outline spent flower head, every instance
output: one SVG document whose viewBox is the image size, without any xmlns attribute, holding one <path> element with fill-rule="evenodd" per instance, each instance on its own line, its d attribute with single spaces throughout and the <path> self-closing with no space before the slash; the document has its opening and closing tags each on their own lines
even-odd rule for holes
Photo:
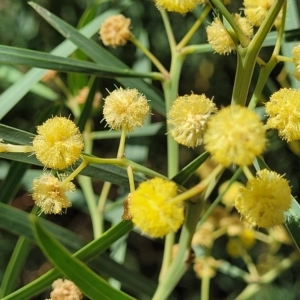
<svg viewBox="0 0 300 300">
<path fill-rule="evenodd" d="M 242 106 L 234 105 L 221 109 L 218 113 L 211 117 L 207 124 L 207 129 L 204 135 L 204 141 L 205 149 L 210 152 L 214 160 L 224 166 L 228 166 L 231 164 L 235 164 L 241 166 L 246 166 L 252 163 L 255 157 L 259 155 L 264 151 L 266 143 L 265 133 L 265 129 L 258 117 L 254 112 Z"/>
<path fill-rule="evenodd" d="M 64 117 L 57 117 L 57 116 L 47 120 L 41 125 L 37 127 L 37 134 L 33 140 L 33 146 L 36 157 L 46 168 L 63 169 L 70 166 L 78 160 L 84 147 L 83 138 L 78 128 L 74 122 Z"/>
<path fill-rule="evenodd" d="M 231 53 L 232 51 L 236 49 L 236 47 L 232 39 L 227 30 L 221 21 L 220 18 L 216 17 L 210 25 L 206 27 L 206 31 L 209 44 L 210 44 L 215 51 L 217 53 L 223 55 L 227 55 Z"/>
<path fill-rule="evenodd" d="M 51 292 L 50 297 L 51 295 L 51 300 L 79 300 L 83 299 L 83 295 L 76 285 L 71 281 L 67 279 L 56 279 L 52 284 L 53 291 Z"/>
<path fill-rule="evenodd" d="M 66 195 L 67 192 L 75 192 L 75 185 L 71 182 L 66 183 L 62 185 L 62 181 L 65 177 L 65 175 L 60 174 L 58 178 L 51 174 L 44 173 L 33 181 L 33 190 L 32 197 L 36 205 L 41 208 L 41 213 L 50 214 L 61 214 L 63 209 L 67 208 L 71 206 L 71 202 Z"/>
<path fill-rule="evenodd" d="M 149 110 L 148 100 L 140 93 L 135 89 L 125 89 L 119 88 L 110 93 L 109 96 L 106 97 L 103 110 L 104 118 L 109 126 L 113 129 L 118 130 L 125 128 L 128 132 L 132 132 L 136 127 L 141 127 L 147 114 Z"/>
<path fill-rule="evenodd" d="M 270 128 L 274 128 L 278 130 L 279 136 L 289 142 L 300 139 L 300 90 L 283 88 L 271 95 L 270 101 L 265 104 L 266 112 L 269 117 L 267 124 Z"/>
<path fill-rule="evenodd" d="M 131 35 L 130 28 L 131 20 L 120 14 L 109 17 L 104 23 L 103 23 L 99 32 L 100 37 L 104 45 L 108 46 L 112 46 L 114 48 L 125 45 L 127 41 L 130 37 Z"/>
<path fill-rule="evenodd" d="M 200 95 L 191 94 L 193 95 L 188 95 L 182 96 L 176 99 L 171 108 L 167 116 L 167 121 L 173 128 L 169 131 L 177 143 L 190 147 L 195 147 L 201 145 L 203 140 L 203 136 L 206 126 L 207 121 L 211 114 L 217 111 L 215 104 L 208 98 L 204 94 Z"/>
<path fill-rule="evenodd" d="M 245 221 L 254 226 L 265 228 L 283 224 L 285 218 L 283 213 L 290 208 L 291 202 L 291 190 L 287 181 L 275 172 L 265 169 L 257 172 L 257 176 L 248 181 L 246 187 L 240 188 L 239 192 L 235 200 L 235 206 Z"/>
<path fill-rule="evenodd" d="M 183 14 L 184 14 L 195 9 L 195 8 L 198 4 L 202 4 L 206 2 L 205 0 L 155 0 L 157 6 L 165 9 L 168 11 L 177 12 Z"/>
<path fill-rule="evenodd" d="M 164 236 L 170 232 L 177 231 L 184 221 L 184 203 L 172 201 L 172 198 L 177 195 L 177 187 L 174 182 L 158 178 L 154 178 L 140 184 L 136 191 L 131 194 L 131 199 L 129 205 L 130 213 L 132 217 L 132 221 L 141 231 L 144 234 L 155 238 Z"/>
</svg>

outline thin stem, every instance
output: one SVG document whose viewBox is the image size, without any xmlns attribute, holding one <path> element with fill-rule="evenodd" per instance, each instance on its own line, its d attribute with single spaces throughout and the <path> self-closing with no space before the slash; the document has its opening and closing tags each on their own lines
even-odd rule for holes
<svg viewBox="0 0 300 300">
<path fill-rule="evenodd" d="M 203 265 L 204 271 L 203 269 L 204 276 L 202 277 L 201 284 L 201 300 L 209 300 L 209 296 L 210 280 L 211 277 L 209 273 L 209 267 L 210 269 L 209 263 L 207 258 L 205 261 L 204 259 L 204 267 Z"/>
<path fill-rule="evenodd" d="M 167 78 L 169 77 L 169 73 L 157 58 L 143 45 L 136 39 L 134 35 L 130 34 L 132 35 L 129 38 L 129 40 L 145 54 L 148 58 L 156 67 L 163 75 L 166 79 Z"/>
<path fill-rule="evenodd" d="M 100 228 L 99 230 L 101 233 L 101 235 L 104 231 L 104 217 L 105 205 L 108 198 L 109 192 L 111 188 L 112 184 L 109 182 L 104 182 L 98 201 L 97 208 L 98 213 L 99 217 Z"/>
<path fill-rule="evenodd" d="M 165 10 L 161 8 L 159 8 L 159 11 L 161 15 L 162 19 L 164 23 L 164 24 L 168 39 L 171 50 L 171 52 L 173 48 L 174 50 L 176 46 L 176 43 L 170 22 L 167 14 Z"/>
<path fill-rule="evenodd" d="M 183 38 L 178 44 L 176 48 L 179 52 L 183 47 L 187 46 L 186 45 L 190 40 L 194 34 L 202 24 L 211 10 L 211 6 L 210 5 L 206 5 L 202 12 L 195 23 L 193 25 L 187 33 Z"/>
<path fill-rule="evenodd" d="M 122 128 L 120 140 L 119 146 L 117 154 L 117 158 L 122 158 L 124 155 L 125 144 L 126 138 L 127 129 L 124 125 Z"/>
<path fill-rule="evenodd" d="M 251 172 L 247 166 L 243 167 L 243 172 L 244 174 L 247 178 L 249 180 L 254 178 L 253 174 Z"/>
<path fill-rule="evenodd" d="M 88 162 L 84 160 L 83 160 L 79 166 L 67 177 L 61 182 L 60 186 L 62 187 L 66 184 L 74 179 L 88 164 Z"/>
<path fill-rule="evenodd" d="M 33 146 L 29 145 L 17 145 L 1 143 L 1 138 L 0 141 L 0 152 L 5 152 L 22 153 L 35 152 L 35 150 Z"/>
<path fill-rule="evenodd" d="M 133 174 L 133 170 L 132 166 L 128 166 L 127 169 L 128 178 L 129 182 L 130 191 L 132 194 L 135 190 L 134 178 Z"/>
</svg>

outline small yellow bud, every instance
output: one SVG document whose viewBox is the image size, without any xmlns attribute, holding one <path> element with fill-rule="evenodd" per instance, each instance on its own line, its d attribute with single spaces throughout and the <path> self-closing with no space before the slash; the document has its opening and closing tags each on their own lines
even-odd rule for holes
<svg viewBox="0 0 300 300">
<path fill-rule="evenodd" d="M 256 114 L 253 111 L 241 106 L 233 105 L 222 109 L 216 114 L 211 117 L 207 124 L 207 129 L 204 135 L 204 141 L 205 149 L 211 153 L 213 159 L 217 162 L 226 167 L 231 164 L 235 164 L 241 166 L 246 166 L 251 164 L 256 156 L 260 155 L 264 151 L 266 144 L 265 132 L 266 130 Z"/>
<path fill-rule="evenodd" d="M 125 89 L 119 88 L 110 93 L 110 95 L 106 97 L 104 106 L 103 110 L 104 118 L 109 126 L 113 129 L 118 130 L 125 128 L 129 132 L 133 131 L 135 127 L 141 127 L 148 112 L 149 108 L 146 98 L 135 89 Z"/>
<path fill-rule="evenodd" d="M 131 20 L 130 19 L 125 17 L 121 14 L 120 14 L 108 18 L 102 25 L 100 31 L 99 30 L 100 37 L 104 45 L 108 46 L 112 46 L 114 48 L 125 45 L 131 34 L 130 29 Z"/>
<path fill-rule="evenodd" d="M 71 201 L 66 197 L 66 192 L 75 192 L 75 185 L 71 182 L 62 185 L 61 182 L 65 175 L 60 175 L 58 178 L 49 173 L 48 175 L 44 173 L 38 178 L 34 179 L 33 184 L 33 192 L 32 197 L 36 205 L 41 208 L 41 213 L 50 214 L 62 214 L 62 209 L 67 208 L 71 206 Z"/>
<path fill-rule="evenodd" d="M 52 286 L 53 290 L 50 295 L 51 296 L 51 300 L 79 300 L 83 299 L 83 295 L 76 285 L 71 281 L 67 279 L 58 279 L 53 282 Z"/>
<path fill-rule="evenodd" d="M 141 231 L 144 234 L 155 238 L 164 236 L 170 232 L 177 231 L 184 221 L 184 204 L 181 202 L 172 202 L 172 200 L 177 194 L 177 188 L 176 183 L 159 178 L 154 178 L 140 184 L 136 191 L 131 194 L 131 199 L 129 205 L 130 213 L 132 217 L 132 221 Z"/>
<path fill-rule="evenodd" d="M 217 53 L 223 55 L 227 55 L 231 53 L 232 51 L 236 49 L 236 47 L 231 37 L 221 21 L 218 17 L 216 17 L 211 24 L 211 25 L 207 26 L 206 30 L 209 44 L 210 44 L 215 51 Z"/>
<path fill-rule="evenodd" d="M 193 95 L 187 95 L 177 98 L 174 102 L 167 116 L 167 122 L 173 127 L 170 132 L 176 142 L 177 142 L 188 147 L 195 147 L 201 145 L 203 140 L 203 136 L 206 126 L 207 121 L 211 114 L 217 111 L 215 104 L 203 94 L 201 95 Z"/>
<path fill-rule="evenodd" d="M 195 9 L 195 8 L 198 4 L 202 4 L 206 2 L 205 0 L 159 0 L 155 0 L 157 6 L 165 9 L 168 11 L 177 12 L 183 14 L 184 14 Z"/>
<path fill-rule="evenodd" d="M 271 95 L 270 101 L 265 104 L 266 112 L 269 116 L 267 123 L 268 127 L 277 129 L 280 137 L 288 141 L 288 142 L 300 139 L 299 121 L 300 113 L 300 90 L 283 88 Z"/>
<path fill-rule="evenodd" d="M 54 117 L 49 119 L 41 125 L 37 127 L 37 131 L 38 135 L 36 135 L 33 141 L 33 147 L 37 158 L 46 168 L 63 169 L 69 167 L 78 160 L 84 147 L 83 138 L 77 126 L 70 120 L 64 117 Z"/>
<path fill-rule="evenodd" d="M 275 172 L 265 169 L 257 172 L 257 178 L 253 178 L 248 181 L 246 187 L 240 189 L 235 201 L 235 206 L 245 220 L 246 221 L 253 226 L 265 228 L 283 224 L 285 218 L 283 213 L 290 208 L 291 202 L 291 190 L 287 181 Z"/>
</svg>

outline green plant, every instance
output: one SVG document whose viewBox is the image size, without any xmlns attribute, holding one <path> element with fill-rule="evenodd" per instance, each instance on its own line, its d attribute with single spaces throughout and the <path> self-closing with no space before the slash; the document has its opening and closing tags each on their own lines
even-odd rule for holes
<svg viewBox="0 0 300 300">
<path fill-rule="evenodd" d="M 287 4 L 285 0 L 263 1 L 259 4 L 244 0 L 245 16 L 232 15 L 220 0 L 202 1 L 156 1 L 165 28 L 170 51 L 169 69 L 131 32 L 130 20 L 118 13 L 127 6 L 127 1 L 109 4 L 95 1 L 84 13 L 77 30 L 38 4 L 30 2 L 35 11 L 67 39 L 49 54 L 0 44 L 0 61 L 5 64 L 38 68 L 30 70 L 0 96 L 0 118 L 10 112 L 30 89 L 51 100 L 57 100 L 57 94 L 44 83 L 37 83 L 45 76 L 43 81 L 52 81 L 66 99 L 58 107 L 54 102 L 37 123 L 37 135 L 4 124 L 0 125 L 0 157 L 12 161 L 0 191 L 0 227 L 20 236 L 5 272 L 0 291 L 2 299 L 29 299 L 47 289 L 54 280 L 62 276 L 68 278 L 90 299 L 132 299 L 136 297 L 150 297 L 157 300 L 176 298 L 172 292 L 191 264 L 201 281 L 201 299 L 210 299 L 210 286 L 217 271 L 244 282 L 239 288 L 230 290 L 226 296 L 237 299 L 249 299 L 258 293 L 261 286 L 270 284 L 299 260 L 299 205 L 293 197 L 289 182 L 267 165 L 262 157 L 263 152 L 273 152 L 275 143 L 266 136 L 277 137 L 272 129 L 278 130 L 278 135 L 289 142 L 289 147 L 297 156 L 300 150 L 294 148 L 300 136 L 297 123 L 299 112 L 297 82 L 291 78 L 291 89 L 285 88 L 280 80 L 281 90 L 274 91 L 264 110 L 264 88 L 271 83 L 270 74 L 279 61 L 295 68 L 294 77 L 298 77 L 299 69 L 298 46 L 288 56 L 281 56 L 279 51 L 286 51 L 284 41 Z M 232 95 L 218 112 L 215 102 L 204 95 L 191 94 L 178 97 L 183 65 L 187 58 L 213 51 L 225 55 L 235 52 L 237 63 Z M 163 260 L 157 285 L 148 279 L 122 265 L 127 234 L 135 227 L 148 237 L 165 237 Z M 145 156 L 138 162 L 138 156 L 127 157 L 126 137 L 157 136 L 160 128 L 165 129 L 167 142 L 166 175 L 145 165 Z M 93 240 L 87 244 L 75 234 L 43 218 L 44 214 L 59 214 L 76 202 L 75 197 L 86 199 L 86 206 L 78 207 L 88 212 L 92 222 Z M 25 286 L 15 290 L 16 281 L 29 254 L 31 243 L 37 243 L 54 268 Z M 128 66 L 91 38 L 101 26 L 100 35 L 104 44 L 115 48 L 129 41 L 141 51 L 157 71 L 152 71 L 149 65 L 141 71 Z M 177 44 L 167 10 L 183 13 L 193 10 L 198 18 Z M 36 207 L 29 213 L 18 210 L 9 205 L 19 188 L 23 178 L 27 179 Z M 93 142 L 118 137 L 120 141 L 115 158 L 106 158 L 93 152 Z M 180 170 L 180 144 L 192 148 L 204 145 L 199 155 Z M 206 28 L 209 44 L 189 43 L 212 10 L 214 19 Z M 119 202 L 112 203 L 108 200 L 113 184 L 126 188 Z M 97 93 L 100 85 L 111 81 L 124 87 L 111 88 L 103 101 Z M 152 124 L 148 115 L 150 109 L 157 115 L 166 117 L 166 123 Z M 93 131 L 94 119 L 105 122 L 112 130 Z M 261 51 L 266 43 L 273 47 L 269 60 L 261 59 Z M 195 183 L 195 176 L 210 161 L 209 173 Z M 104 182 L 100 193 L 96 197 L 91 178 Z M 107 278 L 115 278 L 118 282 L 110 279 L 110 284 L 94 271 L 100 264 Z M 280 261 L 280 247 L 285 244 L 289 245 L 289 253 Z M 218 247 L 226 242 L 227 255 L 218 255 Z M 294 242 L 295 250 L 282 228 L 283 223 Z M 118 255 L 107 256 L 106 249 L 116 250 Z M 96 16 L 97 7 L 107 7 L 106 11 Z M 150 82 L 161 82 L 162 93 Z M 230 264 L 232 258 L 240 258 L 242 263 Z M 268 119 L 259 116 L 260 108 L 268 115 Z M 110 220 L 111 227 L 105 231 L 105 220 Z M 252 226 L 264 229 L 256 230 L 247 226 L 244 219 Z M 154 7 L 152 2 L 145 2 L 144 7 Z M 122 291 L 120 283 L 133 293 Z M 265 261 L 259 261 L 261 253 L 265 253 Z M 121 221 L 120 210 L 124 202 L 124 209 Z M 60 75 L 67 72 L 66 82 Z M 79 187 L 75 192 L 74 179 Z M 242 216 L 237 217 L 235 206 Z M 44 168 L 52 168 L 48 174 Z M 266 264 L 273 258 L 274 264 Z M 219 194 L 214 193 L 219 186 Z M 106 87 L 100 89 L 103 94 Z"/>
</svg>

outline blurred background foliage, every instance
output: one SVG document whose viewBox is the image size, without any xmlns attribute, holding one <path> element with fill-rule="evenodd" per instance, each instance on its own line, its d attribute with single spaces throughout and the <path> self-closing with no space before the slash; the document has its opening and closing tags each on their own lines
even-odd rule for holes
<svg viewBox="0 0 300 300">
<path fill-rule="evenodd" d="M 170 63 L 170 53 L 167 39 L 160 15 L 151 0 L 135 1 L 130 0 L 122 1 L 63 0 L 59 1 L 40 0 L 36 2 L 75 27 L 81 26 L 80 20 L 85 10 L 90 7 L 96 15 L 115 5 L 121 7 L 125 16 L 131 18 L 133 33 L 168 67 Z M 0 0 L 0 44 L 48 52 L 65 39 L 47 23 L 23 0 Z M 179 96 L 193 92 L 197 94 L 204 93 L 215 101 L 219 107 L 229 105 L 235 73 L 236 56 L 219 56 L 211 52 L 188 56 L 184 65 L 180 83 Z M 48 100 L 30 91 L 3 119 L 1 123 L 35 133 L 35 125 L 37 120 L 52 107 L 56 107 L 53 113 L 69 116 L 70 112 L 63 104 L 67 100 L 56 85 L 49 82 L 48 86 L 59 95 L 55 100 Z M 129 236 L 125 264 L 130 269 L 137 271 L 156 281 L 160 267 L 164 241 L 148 239 L 132 231 Z M 275 171 L 286 176 L 292 186 L 294 196 L 299 198 L 299 153 L 278 138 L 276 134 L 269 132 L 269 149 L 265 156 L 267 164 Z M 133 151 L 133 161 L 137 157 L 134 153 L 142 151 L 146 154 L 144 164 L 166 175 L 166 149 L 165 126 L 157 135 L 143 138 L 129 138 L 128 145 Z M 300 266 L 298 262 L 272 284 L 263 288 L 253 299 L 291 300 L 300 298 L 299 282 L 300 278 Z M 47 219 L 70 229 L 86 240 L 92 240 L 91 221 L 85 212 L 86 208 L 81 194 L 76 194 L 73 207 L 67 214 L 60 216 L 47 216 Z M 211 283 L 211 299 L 231 299 L 232 292 L 242 290 L 245 283 L 219 272 Z M 36 246 L 34 247 L 27 260 L 19 283 L 23 286 L 48 270 L 50 266 Z M 180 282 L 175 292 L 176 299 L 199 299 L 200 284 L 191 267 Z M 128 65 L 137 69 L 147 67 L 148 61 L 129 43 L 123 47 L 108 50 Z M 194 22 L 201 9 L 199 6 L 195 11 L 184 16 L 174 13 L 169 15 L 178 42 Z M 0 281 L 16 242 L 17 237 L 1 229 L 0 234 Z M 24 73 L 28 70 L 22 66 L 18 68 L 0 65 L 0 93 L 18 79 L 18 71 Z M 117 139 L 95 141 L 94 153 L 103 157 L 113 157 L 116 153 L 118 145 Z M 22 185 L 13 202 L 13 206 L 29 211 L 33 203 L 26 187 Z M 226 238 L 221 238 L 214 246 L 214 256 L 228 261 L 243 268 L 242 260 L 230 257 L 225 251 Z M 264 94 L 266 101 L 270 94 L 281 86 L 277 76 L 284 73 L 284 64 L 279 64 L 271 76 Z M 201 153 L 202 149 L 189 149 L 180 147 L 180 167 L 184 166 Z M 100 79 L 99 90 L 104 98 L 118 83 L 110 79 Z M 95 111 L 93 118 L 94 131 L 104 130 L 101 108 Z M 205 27 L 200 27 L 190 43 L 206 43 Z M 108 197 L 115 202 L 127 192 L 123 188 L 115 187 Z M 243 1 L 232 1 L 229 7 L 230 12 L 239 12 Z M 279 253 L 283 258 L 290 253 L 292 247 L 283 245 Z M 3 179 L 8 166 L 6 161 L 1 160 L 0 174 Z M 154 111 L 151 117 L 153 122 L 164 121 L 164 117 Z M 250 254 L 255 258 L 261 251 L 261 244 L 251 250 Z M 262 58 L 271 55 L 272 47 L 262 49 Z M 96 194 L 100 192 L 103 183 L 95 181 L 94 186 Z M 70 78 L 65 74 L 58 74 L 67 85 Z M 74 96 L 83 86 L 84 80 L 76 86 L 77 90 L 72 91 Z M 45 293 L 33 299 L 45 299 L 49 293 Z M 213 19 L 211 14 L 205 22 L 206 26 Z M 223 175 L 225 180 L 232 173 L 228 171 Z M 82 57 L 82 52 L 76 51 L 75 57 Z M 92 38 L 101 44 L 97 34 Z M 194 176 L 190 183 L 198 181 L 198 177 Z M 285 79 L 289 84 L 290 80 L 288 73 Z M 160 90 L 160 83 L 153 83 Z M 133 295 L 141 299 L 148 299 L 138 295 Z M 263 118 L 265 112 L 259 111 Z M 212 196 L 216 196 L 216 191 Z"/>
</svg>

